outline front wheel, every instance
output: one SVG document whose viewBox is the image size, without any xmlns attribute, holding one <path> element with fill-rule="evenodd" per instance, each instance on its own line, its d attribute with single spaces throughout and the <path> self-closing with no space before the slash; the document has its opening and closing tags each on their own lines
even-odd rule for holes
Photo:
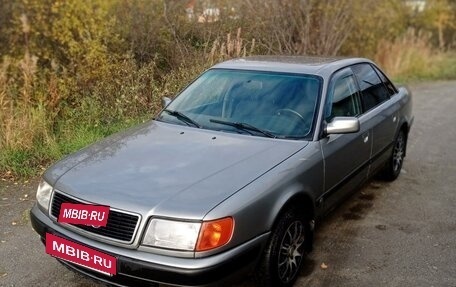
<svg viewBox="0 0 456 287">
<path fill-rule="evenodd" d="M 395 180 L 399 175 L 401 171 L 405 155 L 406 143 L 406 137 L 405 132 L 401 130 L 397 136 L 394 145 L 392 153 L 383 171 L 384 179 L 391 181 Z"/>
<path fill-rule="evenodd" d="M 256 274 L 257 286 L 270 287 L 274 286 L 281 287 L 288 287 L 293 285 L 297 278 L 302 265 L 303 260 L 306 254 L 305 242 L 310 231 L 308 222 L 306 222 L 305 217 L 297 215 L 293 210 L 289 210 L 280 217 L 271 235 L 269 242 L 262 259 L 258 267 Z"/>
</svg>

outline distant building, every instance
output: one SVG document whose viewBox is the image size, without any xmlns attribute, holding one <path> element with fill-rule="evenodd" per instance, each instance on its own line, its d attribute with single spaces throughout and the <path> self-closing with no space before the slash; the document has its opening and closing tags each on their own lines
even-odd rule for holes
<svg viewBox="0 0 456 287">
<path fill-rule="evenodd" d="M 199 16 L 198 21 L 198 22 L 203 23 L 208 23 L 215 22 L 219 20 L 220 13 L 220 9 L 218 8 L 207 8 L 205 9 L 204 9 L 202 14 Z"/>
<path fill-rule="evenodd" d="M 195 7 L 197 4 L 197 0 L 188 0 L 185 7 L 185 11 L 187 16 L 187 18 L 190 22 L 196 20 L 200 23 L 209 23 L 219 21 L 220 17 L 220 9 L 214 6 L 210 0 L 202 1 L 203 3 L 199 5 L 202 7 L 202 12 L 198 13 L 195 11 Z"/>
<path fill-rule="evenodd" d="M 411 8 L 415 11 L 417 12 L 421 12 L 425 9 L 426 5 L 426 0 L 406 0 L 405 3 L 405 4 Z"/>
<path fill-rule="evenodd" d="M 185 10 L 188 20 L 191 21 L 194 19 L 194 9 L 196 1 L 197 0 L 191 0 L 187 2 Z"/>
</svg>

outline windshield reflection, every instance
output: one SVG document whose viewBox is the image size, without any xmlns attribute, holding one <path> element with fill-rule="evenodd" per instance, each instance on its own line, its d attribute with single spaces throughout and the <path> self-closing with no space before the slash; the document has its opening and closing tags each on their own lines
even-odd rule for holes
<svg viewBox="0 0 456 287">
<path fill-rule="evenodd" d="M 255 71 L 227 70 L 222 69 L 212 69 L 202 75 L 182 92 L 166 109 L 182 113 L 192 121 L 199 124 L 203 129 L 220 130 L 241 133 L 240 125 L 255 127 L 254 136 L 266 136 L 270 134 L 280 138 L 304 138 L 310 135 L 312 128 L 317 100 L 321 89 L 321 79 L 315 76 Z M 157 120 L 178 124 L 186 124 L 182 120 L 163 111 L 158 117 Z M 235 125 L 223 125 L 217 124 L 217 120 L 237 124 Z M 251 130 L 246 134 L 252 134 Z"/>
</svg>

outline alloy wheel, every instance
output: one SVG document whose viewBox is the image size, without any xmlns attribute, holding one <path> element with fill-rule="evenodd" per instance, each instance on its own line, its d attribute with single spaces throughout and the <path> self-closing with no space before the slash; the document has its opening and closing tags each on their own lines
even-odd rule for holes
<svg viewBox="0 0 456 287">
<path fill-rule="evenodd" d="M 304 255 L 304 251 L 303 244 L 305 239 L 304 236 L 304 232 L 305 232 L 303 224 L 301 221 L 295 221 L 290 224 L 283 237 L 281 242 L 279 255 L 278 260 L 278 273 L 280 279 L 283 283 L 287 283 L 293 280 L 299 270 Z"/>
<path fill-rule="evenodd" d="M 401 134 L 400 134 L 396 141 L 394 148 L 393 155 L 392 160 L 393 158 L 393 168 L 394 172 L 399 172 L 402 166 L 404 155 L 404 149 L 405 145 L 404 136 Z"/>
</svg>

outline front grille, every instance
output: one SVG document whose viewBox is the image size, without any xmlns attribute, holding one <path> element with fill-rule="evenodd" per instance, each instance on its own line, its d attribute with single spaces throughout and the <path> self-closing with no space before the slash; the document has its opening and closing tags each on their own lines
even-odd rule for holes
<svg viewBox="0 0 456 287">
<path fill-rule="evenodd" d="M 96 228 L 87 225 L 71 224 L 76 227 L 95 234 L 127 243 L 129 243 L 132 241 L 138 222 L 139 216 L 122 212 L 115 210 L 111 209 L 108 218 L 106 227 L 100 227 Z M 60 211 L 62 203 L 84 203 L 64 195 L 58 192 L 54 192 L 51 209 L 51 213 L 53 217 L 58 218 Z"/>
</svg>

